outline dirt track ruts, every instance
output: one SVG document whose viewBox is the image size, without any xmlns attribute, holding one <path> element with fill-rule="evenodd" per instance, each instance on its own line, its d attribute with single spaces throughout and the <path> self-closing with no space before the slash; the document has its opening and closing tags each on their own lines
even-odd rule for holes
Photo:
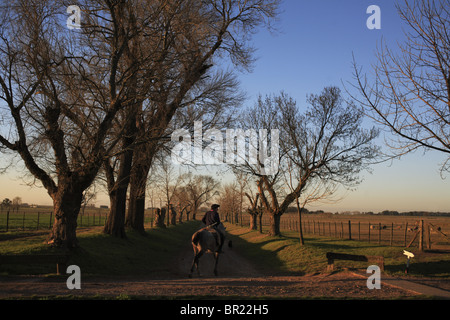
<svg viewBox="0 0 450 320">
<path fill-rule="evenodd" d="M 402 296 L 417 296 L 419 293 L 388 285 L 382 285 L 381 290 L 368 290 L 366 283 L 367 279 L 350 272 L 342 272 L 307 275 L 272 276 L 260 273 L 252 264 L 240 255 L 236 249 L 225 248 L 225 253 L 219 257 L 219 277 L 213 277 L 213 257 L 209 254 L 203 256 L 200 261 L 201 277 L 195 273 L 191 280 L 187 277 L 192 261 L 192 251 L 191 247 L 186 247 L 177 259 L 178 263 L 162 275 L 123 277 L 91 277 L 81 278 L 81 290 L 69 290 L 66 285 L 66 277 L 62 276 L 57 278 L 33 276 L 0 277 L 0 298 L 43 296 L 60 296 L 69 295 L 82 296 L 87 298 L 92 296 L 115 297 L 121 295 L 147 297 L 154 297 L 177 296 L 181 297 L 200 296 L 213 298 L 222 296 L 255 298 L 256 297 L 295 297 L 364 298 L 386 299 Z"/>
</svg>

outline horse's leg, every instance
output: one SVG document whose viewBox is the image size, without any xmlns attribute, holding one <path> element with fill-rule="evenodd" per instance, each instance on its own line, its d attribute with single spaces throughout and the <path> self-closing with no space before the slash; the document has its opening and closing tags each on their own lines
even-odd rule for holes
<svg viewBox="0 0 450 320">
<path fill-rule="evenodd" d="M 199 252 L 198 253 L 196 257 L 196 267 L 198 276 L 202 275 L 200 274 L 199 265 L 199 260 L 203 254 L 205 252 L 202 250 Z"/>
<path fill-rule="evenodd" d="M 199 253 L 196 247 L 194 247 L 194 256 L 192 264 L 189 275 L 189 278 L 193 277 L 192 276 L 193 270 L 194 272 L 194 267 L 196 267 L 198 271 L 198 255 Z"/>
<path fill-rule="evenodd" d="M 217 252 L 215 252 L 214 255 L 215 259 L 214 274 L 216 276 L 218 275 L 217 268 L 219 256 L 220 254 Z"/>
</svg>

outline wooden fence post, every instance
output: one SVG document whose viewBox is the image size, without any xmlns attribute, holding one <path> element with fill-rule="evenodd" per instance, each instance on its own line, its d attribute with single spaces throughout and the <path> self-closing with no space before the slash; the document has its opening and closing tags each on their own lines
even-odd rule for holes
<svg viewBox="0 0 450 320">
<path fill-rule="evenodd" d="M 371 225 L 369 221 L 368 226 L 368 240 L 369 244 L 371 239 L 370 235 L 371 237 L 371 231 L 370 233 L 371 229 Z"/>
<path fill-rule="evenodd" d="M 6 227 L 6 232 L 8 232 L 9 226 L 9 217 L 10 211 L 8 208 L 7 212 Z"/>
<path fill-rule="evenodd" d="M 378 238 L 378 244 L 381 244 L 381 223 L 379 223 L 379 227 Z"/>
<path fill-rule="evenodd" d="M 349 236 L 349 240 L 352 240 L 351 231 L 351 220 L 348 220 L 348 228 Z"/>
<path fill-rule="evenodd" d="M 404 247 L 406 247 L 407 241 L 407 234 L 408 226 L 408 222 L 406 222 L 405 225 L 404 240 Z"/>
<path fill-rule="evenodd" d="M 361 238 L 361 224 L 359 220 L 358 225 L 358 239 L 360 242 Z"/>
<path fill-rule="evenodd" d="M 393 244 L 393 233 L 394 225 L 392 222 L 391 226 L 391 230 L 390 241 L 390 246 L 394 245 Z"/>
<path fill-rule="evenodd" d="M 419 250 L 423 251 L 424 249 L 423 243 L 424 237 L 424 220 L 420 220 L 420 227 L 419 244 Z"/>
</svg>

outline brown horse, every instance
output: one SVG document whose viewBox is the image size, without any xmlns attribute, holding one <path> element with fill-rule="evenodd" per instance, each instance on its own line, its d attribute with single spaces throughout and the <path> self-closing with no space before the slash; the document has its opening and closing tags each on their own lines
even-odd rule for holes
<svg viewBox="0 0 450 320">
<path fill-rule="evenodd" d="M 217 267 L 219 255 L 218 249 L 221 241 L 219 233 L 212 226 L 208 226 L 195 232 L 192 237 L 192 244 L 194 252 L 194 257 L 192 265 L 190 272 L 189 277 L 191 277 L 195 267 L 199 276 L 200 274 L 199 268 L 198 266 L 200 257 L 205 253 L 210 253 L 214 254 L 215 261 L 214 268 L 214 273 L 216 277 L 218 275 L 217 271 Z M 225 234 L 225 228 L 221 223 L 217 227 L 224 236 Z"/>
</svg>

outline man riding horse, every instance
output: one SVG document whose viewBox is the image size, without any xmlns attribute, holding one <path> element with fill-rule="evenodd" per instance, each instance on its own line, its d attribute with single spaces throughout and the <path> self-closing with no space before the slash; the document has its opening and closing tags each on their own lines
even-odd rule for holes
<svg viewBox="0 0 450 320">
<path fill-rule="evenodd" d="M 202 218 L 202 222 L 207 226 L 210 226 L 216 230 L 220 237 L 220 242 L 218 250 L 218 253 L 223 253 L 222 248 L 224 241 L 225 236 L 218 226 L 221 224 L 220 217 L 218 213 L 218 208 L 221 206 L 217 204 L 213 204 L 210 211 L 206 212 L 205 216 Z"/>
</svg>

